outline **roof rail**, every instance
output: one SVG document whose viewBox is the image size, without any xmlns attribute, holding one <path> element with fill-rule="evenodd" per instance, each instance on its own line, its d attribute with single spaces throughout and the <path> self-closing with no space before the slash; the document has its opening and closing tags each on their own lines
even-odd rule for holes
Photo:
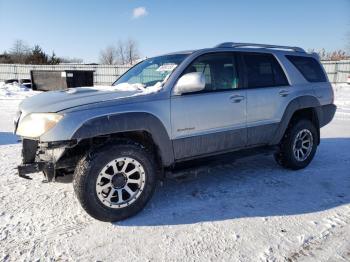
<svg viewBox="0 0 350 262">
<path fill-rule="evenodd" d="M 296 52 L 301 52 L 305 53 L 305 50 L 299 47 L 291 46 L 272 45 L 266 44 L 247 43 L 243 43 L 227 42 L 223 42 L 225 43 L 221 43 L 215 46 L 215 48 L 226 48 L 230 47 L 234 48 L 243 47 L 257 47 L 271 49 L 283 49 L 292 50 Z"/>
</svg>

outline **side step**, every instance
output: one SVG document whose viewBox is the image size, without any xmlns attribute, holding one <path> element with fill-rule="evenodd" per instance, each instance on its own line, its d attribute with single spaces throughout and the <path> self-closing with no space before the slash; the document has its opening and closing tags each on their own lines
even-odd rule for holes
<svg viewBox="0 0 350 262">
<path fill-rule="evenodd" d="M 277 146 L 264 146 L 262 147 L 243 149 L 236 151 L 225 153 L 218 155 L 212 156 L 208 156 L 192 160 L 177 162 L 174 167 L 165 170 L 165 177 L 172 179 L 180 179 L 188 175 L 192 174 L 196 174 L 202 170 L 225 164 L 234 162 L 235 160 L 244 158 L 256 155 L 270 155 L 277 151 Z"/>
</svg>

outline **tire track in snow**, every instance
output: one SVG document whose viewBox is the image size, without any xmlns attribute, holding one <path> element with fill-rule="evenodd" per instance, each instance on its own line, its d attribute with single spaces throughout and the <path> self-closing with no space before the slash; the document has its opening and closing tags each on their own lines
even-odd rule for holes
<svg viewBox="0 0 350 262">
<path fill-rule="evenodd" d="M 297 261 L 303 258 L 309 257 L 316 257 L 316 253 L 320 251 L 325 244 L 325 243 L 330 241 L 334 237 L 340 233 L 338 232 L 342 232 L 342 229 L 347 228 L 347 232 L 346 234 L 350 235 L 350 207 L 347 206 L 343 208 L 346 210 L 343 214 L 337 213 L 329 217 L 323 218 L 321 226 L 325 227 L 317 237 L 310 237 L 306 239 L 302 239 L 302 244 L 298 250 L 292 253 L 288 256 L 286 258 L 287 261 Z M 350 259 L 350 253 L 348 253 L 348 259 Z"/>
</svg>

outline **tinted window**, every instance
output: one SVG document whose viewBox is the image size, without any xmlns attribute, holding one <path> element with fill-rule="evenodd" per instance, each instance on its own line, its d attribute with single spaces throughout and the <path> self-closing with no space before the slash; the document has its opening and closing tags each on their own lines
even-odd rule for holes
<svg viewBox="0 0 350 262">
<path fill-rule="evenodd" d="M 239 81 L 234 59 L 234 55 L 231 53 L 217 53 L 215 54 L 207 54 L 199 57 L 187 68 L 183 74 L 194 72 L 199 72 L 203 73 L 205 77 L 206 83 L 205 89 L 202 91 L 210 91 L 231 90 L 237 88 Z"/>
<path fill-rule="evenodd" d="M 287 79 L 281 67 L 273 55 L 269 54 L 251 53 L 244 53 L 243 57 L 245 65 L 245 73 L 247 80 L 247 85 L 249 88 L 266 87 L 277 86 L 281 86 L 288 85 Z"/>
<path fill-rule="evenodd" d="M 295 66 L 308 82 L 325 82 L 328 80 L 327 79 L 318 61 L 311 57 L 294 56 L 288 55 L 287 54 L 287 59 Z"/>
</svg>

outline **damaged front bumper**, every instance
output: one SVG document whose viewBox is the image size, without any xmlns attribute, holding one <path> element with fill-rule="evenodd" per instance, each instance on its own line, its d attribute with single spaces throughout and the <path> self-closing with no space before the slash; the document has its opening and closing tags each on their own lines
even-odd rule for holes
<svg viewBox="0 0 350 262">
<path fill-rule="evenodd" d="M 46 170 L 50 170 L 50 169 L 54 170 L 53 165 L 54 167 L 53 163 L 37 162 L 33 162 L 35 163 L 26 164 L 22 164 L 17 167 L 18 171 L 18 175 L 23 178 L 28 179 L 32 179 L 28 174 L 40 172 Z M 48 181 L 52 181 L 54 177 L 54 175 L 51 177 L 47 177 L 47 175 L 45 173 L 45 176 Z M 50 172 L 51 173 L 46 173 L 49 174 L 55 174 Z"/>
<path fill-rule="evenodd" d="M 27 175 L 30 174 L 39 172 L 43 172 L 46 180 L 49 182 L 54 180 L 56 176 L 56 172 L 57 168 L 65 168 L 65 162 L 60 161 L 65 152 L 67 148 L 70 148 L 75 145 L 75 141 L 66 141 L 43 143 L 36 140 L 26 139 L 22 139 L 22 164 L 17 167 L 18 171 L 18 175 L 23 178 L 30 179 L 32 178 Z"/>
</svg>

